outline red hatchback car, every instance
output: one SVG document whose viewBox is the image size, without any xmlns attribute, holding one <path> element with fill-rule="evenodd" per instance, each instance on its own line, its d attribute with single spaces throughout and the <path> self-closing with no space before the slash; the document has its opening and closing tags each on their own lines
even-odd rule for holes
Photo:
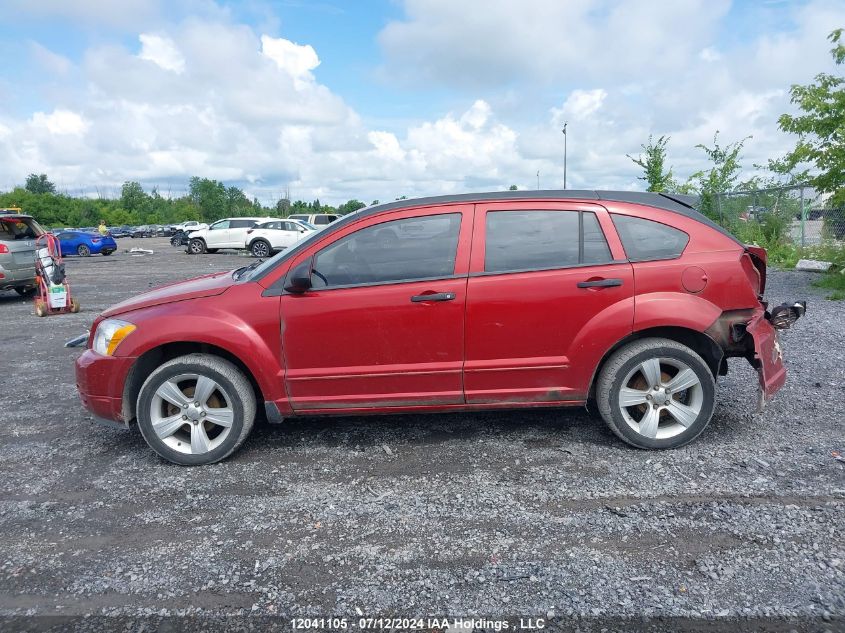
<svg viewBox="0 0 845 633">
<path fill-rule="evenodd" d="M 151 448 L 166 459 L 185 465 L 211 464 L 232 454 L 249 435 L 259 406 L 272 424 L 297 416 L 575 406 L 590 403 L 622 440 L 641 448 L 674 448 L 690 442 L 702 432 L 715 410 L 715 378 L 728 372 L 726 358 L 744 356 L 759 372 L 761 405 L 783 385 L 786 377 L 776 329 L 790 326 L 805 310 L 801 302 L 769 310 L 762 299 L 766 277 L 766 251 L 744 245 L 691 207 L 688 198 L 661 194 L 570 190 L 479 194 L 406 200 L 367 208 L 344 217 L 269 260 L 233 271 L 208 275 L 152 290 L 108 309 L 95 320 L 85 353 L 76 362 L 77 385 L 83 404 L 98 418 L 126 425 L 135 422 Z"/>
</svg>

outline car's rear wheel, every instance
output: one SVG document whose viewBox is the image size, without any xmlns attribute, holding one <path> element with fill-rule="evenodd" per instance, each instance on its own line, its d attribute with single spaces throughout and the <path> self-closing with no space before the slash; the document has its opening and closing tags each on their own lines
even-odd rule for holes
<svg viewBox="0 0 845 633">
<path fill-rule="evenodd" d="M 265 240 L 261 239 L 256 239 L 251 245 L 250 249 L 251 253 L 254 257 L 261 258 L 265 258 L 270 255 L 271 249 L 269 242 Z"/>
<path fill-rule="evenodd" d="M 684 345 L 668 339 L 648 338 L 630 343 L 615 353 L 603 367 L 596 384 L 596 398 L 601 415 L 616 435 L 631 445 L 646 449 L 678 448 L 695 439 L 706 427 L 712 416 L 715 404 L 715 380 L 707 364 L 696 352 Z"/>
<path fill-rule="evenodd" d="M 23 297 L 30 297 L 34 295 L 37 289 L 37 286 L 19 286 L 14 288 L 19 295 Z"/>
<path fill-rule="evenodd" d="M 205 242 L 201 239 L 196 238 L 189 241 L 188 249 L 189 253 L 196 255 L 204 253 L 206 249 Z"/>
<path fill-rule="evenodd" d="M 91 252 L 90 248 L 86 245 L 83 244 L 79 245 L 77 249 L 77 253 L 79 256 L 86 257 L 90 256 Z"/>
<path fill-rule="evenodd" d="M 102 255 L 107 256 L 111 255 L 114 252 L 111 250 L 104 250 L 103 252 L 102 250 Z"/>
<path fill-rule="evenodd" d="M 148 377 L 140 391 L 137 403 L 137 420 L 142 435 L 152 449 L 167 460 L 182 465 L 206 465 L 222 460 L 239 448 L 252 429 L 256 410 L 255 398 L 250 382 L 237 367 L 227 360 L 207 354 L 189 354 L 164 363 Z"/>
</svg>

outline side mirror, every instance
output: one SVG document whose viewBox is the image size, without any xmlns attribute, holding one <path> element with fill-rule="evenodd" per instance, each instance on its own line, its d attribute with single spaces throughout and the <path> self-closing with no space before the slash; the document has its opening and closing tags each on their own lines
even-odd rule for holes
<svg viewBox="0 0 845 633">
<path fill-rule="evenodd" d="M 306 292 L 311 289 L 312 285 L 311 278 L 311 272 L 312 262 L 309 260 L 298 265 L 288 273 L 284 290 L 290 293 L 301 294 Z"/>
</svg>

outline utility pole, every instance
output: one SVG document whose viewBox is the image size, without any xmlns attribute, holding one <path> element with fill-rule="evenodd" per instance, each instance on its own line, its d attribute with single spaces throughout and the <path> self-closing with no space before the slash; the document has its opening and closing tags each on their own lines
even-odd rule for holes
<svg viewBox="0 0 845 633">
<path fill-rule="evenodd" d="M 540 171 L 538 170 L 536 175 L 537 177 L 537 190 L 541 189 L 540 188 Z"/>
<path fill-rule="evenodd" d="M 568 137 L 567 132 L 567 128 L 568 122 L 565 122 L 563 127 L 562 132 L 564 136 L 564 182 L 563 186 L 564 190 L 567 189 L 567 139 Z"/>
</svg>

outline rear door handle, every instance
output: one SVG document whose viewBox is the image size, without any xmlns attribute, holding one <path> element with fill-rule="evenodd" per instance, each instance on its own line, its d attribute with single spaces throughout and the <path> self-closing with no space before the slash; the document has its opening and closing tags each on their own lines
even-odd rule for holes
<svg viewBox="0 0 845 633">
<path fill-rule="evenodd" d="M 611 279 L 599 279 L 595 280 L 578 282 L 577 287 L 580 288 L 615 287 L 624 285 L 622 279 L 613 278 Z"/>
<path fill-rule="evenodd" d="M 445 293 L 437 293 L 417 295 L 411 297 L 411 302 L 419 302 L 450 301 L 456 299 L 456 293 L 447 292 Z"/>
</svg>

